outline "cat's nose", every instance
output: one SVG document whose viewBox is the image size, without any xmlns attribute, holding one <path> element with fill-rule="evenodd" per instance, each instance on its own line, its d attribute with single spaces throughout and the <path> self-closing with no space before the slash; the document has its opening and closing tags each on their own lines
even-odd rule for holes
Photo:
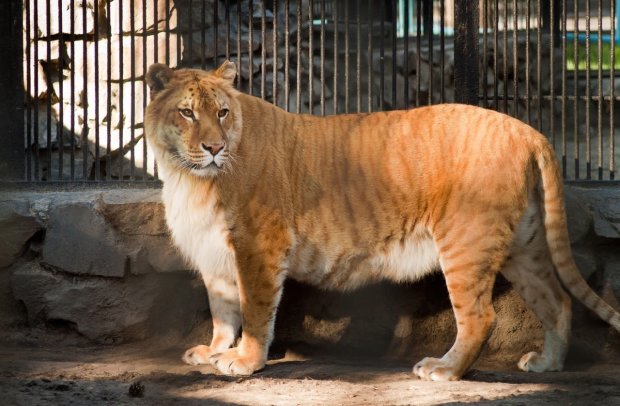
<svg viewBox="0 0 620 406">
<path fill-rule="evenodd" d="M 200 145 L 203 150 L 208 152 L 215 156 L 225 147 L 225 143 L 201 143 Z"/>
</svg>

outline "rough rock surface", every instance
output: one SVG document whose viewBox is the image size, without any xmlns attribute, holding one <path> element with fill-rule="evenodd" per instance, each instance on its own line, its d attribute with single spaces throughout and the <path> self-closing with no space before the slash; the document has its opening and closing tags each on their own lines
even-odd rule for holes
<svg viewBox="0 0 620 406">
<path fill-rule="evenodd" d="M 37 218 L 30 213 L 27 202 L 21 201 L 15 201 L 11 202 L 0 202 L 0 269 L 12 264 L 23 250 L 28 240 L 38 231 L 42 228 Z"/>
</svg>

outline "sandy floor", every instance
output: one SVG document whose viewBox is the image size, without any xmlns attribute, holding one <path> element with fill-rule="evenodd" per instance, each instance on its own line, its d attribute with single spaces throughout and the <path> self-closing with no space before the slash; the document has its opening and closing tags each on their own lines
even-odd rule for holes
<svg viewBox="0 0 620 406">
<path fill-rule="evenodd" d="M 182 349 L 148 350 L 148 346 L 135 344 L 118 346 L 39 348 L 9 345 L 0 346 L 0 403 L 6 405 L 80 405 L 84 404 L 145 405 L 191 404 L 240 405 L 319 405 L 411 404 L 422 405 L 456 403 L 527 405 L 546 404 L 620 405 L 620 364 L 600 360 L 596 363 L 569 363 L 566 373 L 523 374 L 506 365 L 480 363 L 460 382 L 440 383 L 419 381 L 412 376 L 410 363 L 382 359 L 327 355 L 317 355 L 305 359 L 289 351 L 283 357 L 271 361 L 266 369 L 249 378 L 235 378 L 219 375 L 209 367 L 195 367 L 182 364 L 179 357 Z M 129 394 L 131 385 L 139 382 L 144 397 L 133 397 Z"/>
</svg>

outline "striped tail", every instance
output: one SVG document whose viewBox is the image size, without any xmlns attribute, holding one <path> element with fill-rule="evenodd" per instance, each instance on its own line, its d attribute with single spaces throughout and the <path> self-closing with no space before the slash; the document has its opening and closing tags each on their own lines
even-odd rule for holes
<svg viewBox="0 0 620 406">
<path fill-rule="evenodd" d="M 548 142 L 541 136 L 537 151 L 536 161 L 541 174 L 544 223 L 546 234 L 546 238 L 549 248 L 552 261 L 563 284 L 570 292 L 574 296 L 587 307 L 620 332 L 620 313 L 617 312 L 594 292 L 584 280 L 573 259 L 568 234 L 562 182 L 559 170 L 555 156 Z"/>
</svg>

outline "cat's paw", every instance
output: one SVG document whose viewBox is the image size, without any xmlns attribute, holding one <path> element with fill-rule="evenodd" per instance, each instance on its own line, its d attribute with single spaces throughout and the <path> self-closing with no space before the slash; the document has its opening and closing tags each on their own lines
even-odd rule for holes
<svg viewBox="0 0 620 406">
<path fill-rule="evenodd" d="M 237 348 L 233 348 L 213 355 L 209 359 L 209 363 L 222 373 L 226 375 L 250 375 L 254 372 L 263 368 L 266 363 L 262 360 L 252 356 L 241 356 Z"/>
<path fill-rule="evenodd" d="M 452 381 L 461 379 L 461 374 L 457 372 L 455 368 L 451 366 L 448 362 L 436 358 L 426 357 L 415 365 L 413 369 L 413 373 L 423 380 L 442 381 Z"/>
<path fill-rule="evenodd" d="M 528 372 L 560 371 L 562 369 L 562 365 L 558 362 L 542 355 L 536 352 L 531 352 L 522 356 L 518 364 L 519 369 Z"/>
<path fill-rule="evenodd" d="M 209 364 L 209 357 L 216 353 L 207 345 L 198 345 L 187 350 L 182 357 L 182 360 L 186 363 L 192 365 L 198 365 Z"/>
</svg>

